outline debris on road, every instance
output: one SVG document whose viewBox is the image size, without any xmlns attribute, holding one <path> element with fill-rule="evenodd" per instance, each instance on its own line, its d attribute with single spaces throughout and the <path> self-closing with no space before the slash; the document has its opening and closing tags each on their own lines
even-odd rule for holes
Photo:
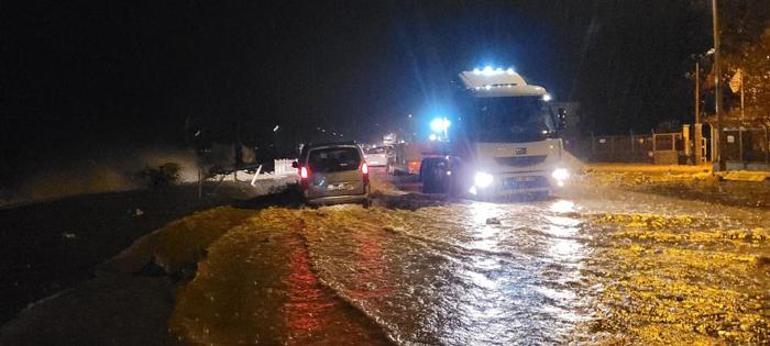
<svg viewBox="0 0 770 346">
<path fill-rule="evenodd" d="M 717 176 L 725 180 L 732 181 L 737 181 L 760 182 L 770 179 L 770 172 L 754 171 L 729 171 L 727 172 L 720 172 L 716 173 Z"/>
</svg>

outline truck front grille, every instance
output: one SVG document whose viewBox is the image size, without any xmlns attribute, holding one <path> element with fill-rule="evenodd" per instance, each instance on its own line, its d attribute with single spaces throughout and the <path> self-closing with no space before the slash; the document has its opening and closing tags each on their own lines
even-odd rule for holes
<svg viewBox="0 0 770 346">
<path fill-rule="evenodd" d="M 549 184 L 548 180 L 543 176 L 519 176 L 515 177 L 506 178 L 503 182 L 503 187 L 506 189 L 527 189 L 548 188 Z"/>
<path fill-rule="evenodd" d="M 519 167 L 526 166 L 530 166 L 538 164 L 544 162 L 547 156 L 545 155 L 534 155 L 530 156 L 524 156 L 502 157 L 496 157 L 495 160 L 498 164 L 502 165 Z"/>
</svg>

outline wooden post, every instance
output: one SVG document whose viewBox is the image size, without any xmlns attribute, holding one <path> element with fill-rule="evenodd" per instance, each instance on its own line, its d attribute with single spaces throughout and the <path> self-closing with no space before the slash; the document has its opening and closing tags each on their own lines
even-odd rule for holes
<svg viewBox="0 0 770 346">
<path fill-rule="evenodd" d="M 692 135 L 694 143 L 693 148 L 694 146 L 694 160 L 696 164 L 701 164 L 703 161 L 703 148 L 702 141 L 703 143 L 702 128 L 702 123 L 695 123 L 693 129 L 693 135 Z"/>
<path fill-rule="evenodd" d="M 765 141 L 765 151 L 764 149 L 765 162 L 766 164 L 770 163 L 770 138 L 768 138 L 768 127 L 767 125 L 763 125 Z"/>
<path fill-rule="evenodd" d="M 197 170 L 198 180 L 198 185 L 197 194 L 199 199 L 202 198 L 202 175 L 201 168 L 199 165 Z"/>
<path fill-rule="evenodd" d="M 682 138 L 684 154 L 688 163 L 691 159 L 691 154 L 690 137 L 691 139 L 690 132 L 690 125 L 688 124 L 684 124 L 682 130 Z"/>
<path fill-rule="evenodd" d="M 695 100 L 694 109 L 695 114 L 694 118 L 695 124 L 700 124 L 701 121 L 700 116 L 700 100 L 699 69 L 700 69 L 698 60 L 696 60 L 695 69 L 695 81 L 694 96 Z"/>
<path fill-rule="evenodd" d="M 743 130 L 742 126 L 742 122 L 740 122 L 738 128 L 738 134 L 739 154 L 739 161 L 741 165 L 745 167 L 744 157 L 743 142 L 743 138 L 742 134 Z"/>
<path fill-rule="evenodd" d="M 744 87 L 743 83 L 744 83 L 743 75 L 744 73 L 739 69 L 741 72 L 741 93 L 740 97 L 741 107 L 741 113 L 739 125 L 738 129 L 739 133 L 739 160 L 744 169 L 745 167 L 744 157 L 743 138 L 743 125 L 745 113 L 744 102 Z"/>
</svg>

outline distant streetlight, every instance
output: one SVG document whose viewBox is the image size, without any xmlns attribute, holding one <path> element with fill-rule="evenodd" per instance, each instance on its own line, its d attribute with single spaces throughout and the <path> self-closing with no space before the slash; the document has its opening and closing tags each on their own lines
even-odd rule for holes
<svg viewBox="0 0 770 346">
<path fill-rule="evenodd" d="M 448 129 L 451 125 L 451 121 L 444 117 L 442 118 L 435 118 L 430 124 L 431 129 L 434 133 L 438 133 L 443 135 L 443 139 L 446 140 L 448 139 Z"/>
<path fill-rule="evenodd" d="M 430 125 L 431 129 L 435 132 L 444 132 L 448 129 L 451 124 L 451 122 L 445 117 L 443 118 L 437 118 L 432 121 Z"/>
</svg>

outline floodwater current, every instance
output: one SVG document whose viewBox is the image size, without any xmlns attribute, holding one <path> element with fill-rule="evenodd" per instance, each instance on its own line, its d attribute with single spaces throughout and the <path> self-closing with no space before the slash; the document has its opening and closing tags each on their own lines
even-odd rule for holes
<svg viewBox="0 0 770 346">
<path fill-rule="evenodd" d="M 409 210 L 343 205 L 309 209 L 270 208 L 258 211 L 207 246 L 194 278 L 179 289 L 169 328 L 181 343 L 198 344 L 400 344 L 487 345 L 584 343 L 589 344 L 770 343 L 770 263 L 768 230 L 761 226 L 765 219 L 745 217 L 722 210 L 708 215 L 691 210 L 675 211 L 654 203 L 635 210 L 618 205 L 601 207 L 580 200 L 554 199 L 539 202 L 502 204 L 464 201 Z M 217 219 L 217 210 L 196 216 Z M 204 232 L 191 221 L 190 232 Z"/>
</svg>

